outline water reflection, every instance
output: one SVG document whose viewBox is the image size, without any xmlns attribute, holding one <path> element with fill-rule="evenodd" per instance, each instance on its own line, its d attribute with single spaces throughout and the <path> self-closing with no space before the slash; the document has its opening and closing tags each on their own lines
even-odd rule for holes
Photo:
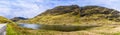
<svg viewBox="0 0 120 35">
<path fill-rule="evenodd" d="M 39 29 L 40 27 L 40 25 L 36 24 L 19 24 L 19 26 L 27 28 L 35 29 Z"/>
<path fill-rule="evenodd" d="M 67 32 L 72 31 L 84 30 L 96 27 L 99 27 L 97 25 L 93 25 L 85 26 L 81 26 L 69 25 L 50 25 L 38 24 L 18 24 L 22 27 L 35 29 L 41 29 L 50 30 L 63 31 Z"/>
</svg>

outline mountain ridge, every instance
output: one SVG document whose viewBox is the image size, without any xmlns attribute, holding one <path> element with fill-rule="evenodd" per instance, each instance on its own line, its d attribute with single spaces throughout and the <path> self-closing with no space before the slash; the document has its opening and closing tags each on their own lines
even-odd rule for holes
<svg viewBox="0 0 120 35">
<path fill-rule="evenodd" d="M 27 20 L 29 18 L 19 17 L 15 17 L 11 19 L 9 19 L 15 22 L 22 20 Z"/>
<path fill-rule="evenodd" d="M 115 22 L 119 22 L 120 20 L 120 12 L 116 10 L 107 8 L 106 7 L 96 6 L 88 6 L 80 7 L 77 5 L 72 5 L 68 6 L 58 6 L 52 9 L 50 9 L 38 15 L 31 19 L 25 21 L 27 21 L 33 23 L 41 23 L 45 24 L 43 23 L 47 24 L 45 23 L 50 24 L 74 24 L 89 23 L 95 23 L 93 22 L 100 23 L 106 23 Z"/>
</svg>

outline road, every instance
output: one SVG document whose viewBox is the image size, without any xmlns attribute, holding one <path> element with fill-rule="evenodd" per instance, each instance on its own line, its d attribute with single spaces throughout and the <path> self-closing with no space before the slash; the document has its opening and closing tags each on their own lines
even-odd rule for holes
<svg viewBox="0 0 120 35">
<path fill-rule="evenodd" d="M 0 24 L 0 35 L 6 35 L 6 25 L 8 24 Z"/>
</svg>

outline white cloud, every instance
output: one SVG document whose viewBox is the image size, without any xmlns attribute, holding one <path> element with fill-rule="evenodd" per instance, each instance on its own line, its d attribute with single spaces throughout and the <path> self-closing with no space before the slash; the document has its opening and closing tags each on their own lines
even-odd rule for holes
<svg viewBox="0 0 120 35">
<path fill-rule="evenodd" d="M 119 7 L 120 6 L 120 2 L 119 2 L 120 0 L 99 0 L 99 1 L 97 0 L 98 4 L 101 4 L 102 3 L 103 4 L 106 4 L 102 6 L 108 7 L 108 8 L 112 8 L 120 11 L 120 7 Z M 105 5 L 106 5 L 106 6 Z"/>
<path fill-rule="evenodd" d="M 37 15 L 40 11 L 39 9 L 40 9 L 37 5 L 32 2 L 25 1 L 21 0 L 23 1 L 19 0 L 15 2 L 17 2 L 18 3 L 13 3 L 12 1 L 11 5 L 11 9 L 9 10 L 13 11 L 13 16 L 18 16 L 29 17 L 33 17 Z M 16 6 L 17 8 L 16 9 L 12 9 L 12 6 Z M 19 11 L 18 12 L 18 10 L 19 10 Z"/>
</svg>

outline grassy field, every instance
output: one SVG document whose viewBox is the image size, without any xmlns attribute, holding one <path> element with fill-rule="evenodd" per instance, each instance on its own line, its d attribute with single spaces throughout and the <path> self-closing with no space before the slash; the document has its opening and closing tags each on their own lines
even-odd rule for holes
<svg viewBox="0 0 120 35">
<path fill-rule="evenodd" d="M 89 28 L 85 29 L 82 28 L 84 28 L 86 27 L 81 28 L 83 29 L 84 30 L 73 31 L 67 32 L 63 31 L 51 30 L 40 29 L 36 30 L 25 28 L 19 26 L 15 23 L 9 23 L 7 26 L 7 35 L 119 35 L 120 30 L 119 32 L 119 30 L 120 26 L 118 25 L 105 25 L 97 27 Z M 50 29 L 50 27 L 45 27 L 48 28 Z M 65 29 L 66 29 L 66 28 L 65 27 Z M 68 28 L 67 27 L 67 29 L 68 29 Z"/>
<path fill-rule="evenodd" d="M 119 28 L 119 24 L 120 22 L 117 22 L 106 19 L 103 18 L 99 19 L 100 17 L 97 16 L 104 16 L 100 14 L 91 16 L 87 17 L 89 16 L 84 17 L 76 16 L 68 14 L 64 14 L 62 15 L 56 15 L 58 16 L 54 15 L 50 15 L 42 16 L 38 16 L 37 18 L 21 21 L 17 22 L 20 23 L 18 22 L 29 23 L 39 24 L 52 25 L 72 25 L 76 26 L 81 25 L 100 25 L 100 27 L 95 27 L 91 28 L 81 27 L 83 28 L 87 28 L 85 30 L 81 30 L 68 32 L 61 31 L 51 30 L 47 30 L 43 29 L 35 30 L 24 28 L 20 27 L 15 23 L 9 23 L 7 26 L 7 35 L 119 35 L 119 31 L 120 33 Z M 49 26 L 45 27 L 50 29 L 53 28 Z M 55 29 L 61 29 L 59 26 Z M 64 29 L 68 29 L 69 30 L 68 28 L 64 28 Z M 104 32 L 105 31 L 107 32 Z"/>
<path fill-rule="evenodd" d="M 90 28 L 87 28 L 87 30 L 81 30 L 69 32 L 56 31 L 52 30 L 35 30 L 20 28 L 24 31 L 19 32 L 18 30 L 19 33 L 27 35 L 29 34 L 29 35 L 33 34 L 38 35 L 113 35 L 120 34 L 117 32 L 120 32 L 120 31 L 118 31 L 114 32 L 112 31 L 115 31 L 117 27 L 118 29 L 117 30 L 119 30 L 119 24 L 120 22 L 117 22 L 113 20 L 113 21 L 103 18 L 99 17 L 100 16 L 104 16 L 101 14 L 99 14 L 91 16 L 87 17 L 89 16 L 84 17 L 76 16 L 68 14 L 64 14 L 62 15 L 53 15 L 39 16 L 36 18 L 22 21 L 20 21 L 18 22 L 29 23 L 41 24 L 52 25 L 76 25 L 74 26 L 83 25 L 102 25 L 100 27 L 96 27 L 88 29 Z M 50 28 L 48 25 L 47 27 L 50 29 Z M 26 33 L 21 33 L 23 32 L 28 32 Z M 109 32 L 113 32 L 114 33 L 111 33 Z M 115 26 L 113 25 L 116 24 Z M 106 31 L 108 32 L 103 32 Z M 83 28 L 85 28 L 84 26 Z M 16 27 L 15 29 L 17 29 Z M 59 29 L 58 27 L 57 29 Z M 116 28 L 113 28 L 114 27 Z M 112 30 L 109 30 L 110 29 Z"/>
</svg>

